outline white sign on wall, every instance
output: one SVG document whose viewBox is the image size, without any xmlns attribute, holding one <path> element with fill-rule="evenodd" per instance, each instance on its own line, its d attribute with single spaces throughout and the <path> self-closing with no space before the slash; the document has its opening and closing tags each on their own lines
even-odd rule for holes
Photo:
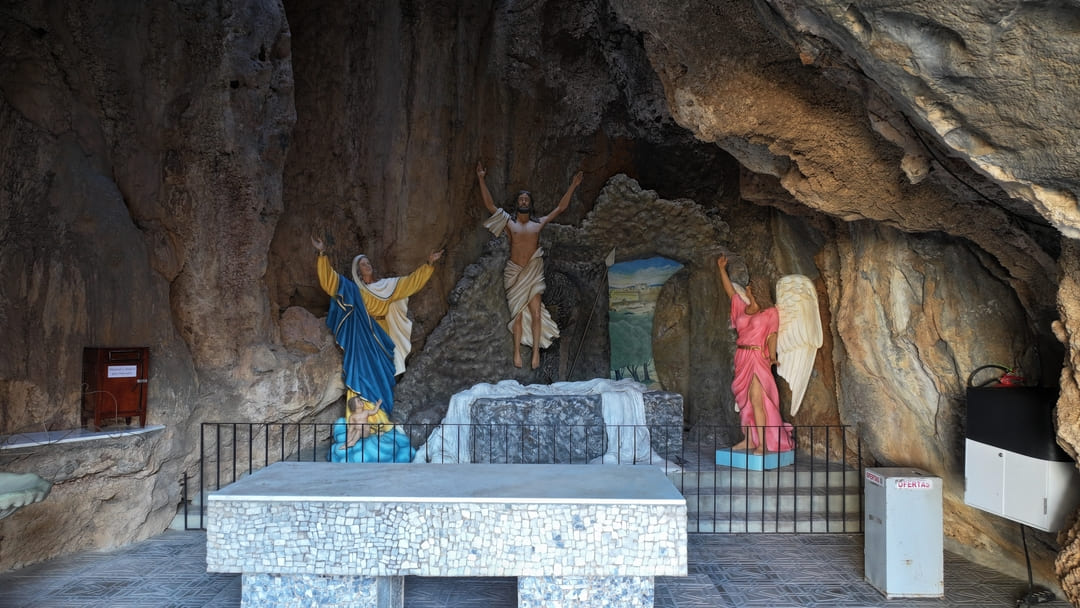
<svg viewBox="0 0 1080 608">
<path fill-rule="evenodd" d="M 110 365 L 107 369 L 107 378 L 133 378 L 137 376 L 137 365 Z"/>
</svg>

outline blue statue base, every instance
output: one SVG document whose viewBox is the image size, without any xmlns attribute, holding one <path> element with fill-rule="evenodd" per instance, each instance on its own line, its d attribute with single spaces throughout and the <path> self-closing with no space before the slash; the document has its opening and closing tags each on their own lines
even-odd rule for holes
<svg viewBox="0 0 1080 608">
<path fill-rule="evenodd" d="M 396 428 L 384 433 L 373 434 L 361 439 L 351 447 L 346 447 L 347 430 L 349 430 L 344 417 L 337 419 L 332 428 L 333 442 L 326 459 L 332 462 L 393 462 L 404 463 L 411 462 L 415 455 L 416 451 L 411 445 L 407 435 Z"/>
<path fill-rule="evenodd" d="M 716 465 L 740 469 L 746 469 L 758 471 L 775 469 L 784 466 L 794 464 L 794 450 L 779 452 L 769 452 L 763 455 L 754 453 L 749 450 L 739 450 L 724 449 L 716 451 Z"/>
</svg>

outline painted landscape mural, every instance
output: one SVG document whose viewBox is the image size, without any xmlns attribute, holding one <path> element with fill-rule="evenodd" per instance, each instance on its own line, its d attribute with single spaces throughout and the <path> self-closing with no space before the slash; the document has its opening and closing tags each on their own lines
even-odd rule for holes
<svg viewBox="0 0 1080 608">
<path fill-rule="evenodd" d="M 652 352 L 651 342 L 652 326 L 656 303 L 663 285 L 682 265 L 666 258 L 654 257 L 615 264 L 609 268 L 609 332 L 611 344 L 610 377 L 614 379 L 632 378 L 650 388 L 659 388 Z"/>
</svg>

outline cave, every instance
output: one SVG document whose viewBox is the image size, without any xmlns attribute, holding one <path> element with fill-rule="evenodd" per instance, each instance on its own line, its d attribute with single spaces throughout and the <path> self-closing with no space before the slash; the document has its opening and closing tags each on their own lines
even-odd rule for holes
<svg viewBox="0 0 1080 608">
<path fill-rule="evenodd" d="M 32 534 L 46 540 L 32 546 L 0 542 L 0 571 L 83 550 L 120 545 L 155 535 L 169 525 L 181 500 L 180 480 L 196 469 L 199 428 L 204 421 L 329 421 L 342 412 L 341 354 L 323 323 L 330 303 L 317 280 L 311 236 L 320 237 L 339 272 L 363 252 L 384 276 L 406 275 L 437 250 L 446 250 L 426 287 L 410 299 L 412 355 L 395 391 L 395 421 L 435 424 L 453 393 L 476 383 L 511 378 L 527 384 L 608 376 L 610 351 L 606 326 L 605 256 L 614 248 L 618 262 L 661 256 L 683 265 L 661 290 L 656 313 L 675 328 L 667 341 L 652 338 L 659 366 L 685 373 L 659 375 L 684 397 L 687 428 L 731 423 L 731 348 L 715 267 L 717 255 L 731 255 L 738 278 L 803 273 L 818 290 L 826 336 L 802 407 L 793 423 L 847 425 L 859 434 L 869 463 L 915 465 L 945 479 L 945 533 L 949 549 L 1022 579 L 1025 553 L 1015 526 L 964 504 L 963 433 L 967 375 L 987 363 L 1018 369 L 1029 385 L 1055 388 L 1057 443 L 1074 458 L 1080 439 L 1080 391 L 1075 377 L 1080 176 L 1077 8 L 1059 3 L 941 5 L 922 1 L 891 8 L 868 2 L 758 0 L 661 4 L 632 0 L 535 0 L 524 2 L 389 0 L 349 5 L 318 0 L 156 3 L 135 7 L 117 0 L 57 4 L 36 0 L 0 8 L 3 53 L 0 116 L 5 147 L 0 215 L 0 328 L 9 346 L 0 353 L 0 436 L 78 429 L 84 347 L 147 346 L 151 353 L 148 412 L 154 432 L 69 448 L 0 449 L 0 471 L 35 473 L 55 484 L 50 498 L 0 521 L 0 538 Z M 513 367 L 501 273 L 509 247 L 487 231 L 474 167 L 482 161 L 497 205 L 528 188 L 541 215 L 551 210 L 577 170 L 585 175 L 567 210 L 543 233 L 549 304 L 563 333 L 536 370 Z M 1080 603 L 1076 572 L 1080 550 L 1074 527 L 1029 538 L 1035 577 Z"/>
</svg>

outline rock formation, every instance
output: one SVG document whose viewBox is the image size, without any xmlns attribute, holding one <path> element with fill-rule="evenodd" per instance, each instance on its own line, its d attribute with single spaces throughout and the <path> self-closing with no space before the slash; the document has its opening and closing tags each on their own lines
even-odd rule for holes
<svg viewBox="0 0 1080 608">
<path fill-rule="evenodd" d="M 607 339 L 600 288 L 610 247 L 623 259 L 661 253 L 684 264 L 662 293 L 654 342 L 662 379 L 683 391 L 691 426 L 731 421 L 724 324 L 709 256 L 731 251 L 739 272 L 806 274 L 819 288 L 827 339 L 796 423 L 846 424 L 858 429 L 870 460 L 924 467 L 946 478 L 946 534 L 957 551 L 1020 574 L 1023 562 L 1016 530 L 962 504 L 962 430 L 965 376 L 982 363 L 1019 364 L 1031 380 L 1060 387 L 1058 439 L 1074 455 L 1080 442 L 1076 289 L 1080 211 L 1077 207 L 1077 8 L 1068 3 L 905 3 L 902 9 L 869 2 L 558 0 L 518 3 L 382 0 L 351 5 L 320 0 L 148 3 L 96 0 L 59 4 L 35 0 L 0 9 L 0 133 L 7 153 L 0 167 L 0 328 L 9 346 L 0 355 L 0 434 L 77 427 L 83 346 L 151 346 L 151 423 L 165 425 L 161 432 L 71 449 L 0 450 L 0 470 L 37 473 L 55 484 L 49 499 L 0 521 L 0 538 L 29 532 L 50 540 L 34 546 L 0 542 L 0 569 L 157 534 L 180 501 L 178 480 L 196 471 L 199 422 L 323 420 L 340 415 L 339 355 L 321 322 L 328 304 L 315 279 L 310 234 L 322 235 L 338 268 L 363 251 L 385 276 L 410 272 L 433 249 L 449 249 L 429 286 L 412 300 L 414 351 L 397 394 L 400 421 L 435 422 L 454 390 L 508 376 L 525 383 L 606 374 Z M 549 298 L 564 332 L 537 373 L 510 369 L 500 277 L 506 244 L 484 232 L 473 165 L 483 159 L 497 204 L 527 187 L 544 213 L 579 167 L 587 175 L 568 211 L 547 233 Z M 1033 543 L 1037 575 L 1080 603 L 1080 527 L 1057 539 L 1040 534 Z"/>
</svg>

